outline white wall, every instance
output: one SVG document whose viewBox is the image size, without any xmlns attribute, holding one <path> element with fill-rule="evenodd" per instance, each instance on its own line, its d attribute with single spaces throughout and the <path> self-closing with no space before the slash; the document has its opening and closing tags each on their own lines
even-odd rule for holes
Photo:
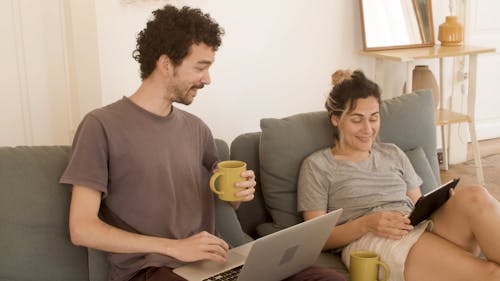
<svg viewBox="0 0 500 281">
<path fill-rule="evenodd" d="M 4 65 L 0 78 L 0 82 L 2 86 L 2 91 L 0 91 L 0 110 L 1 114 L 0 123 L 0 128 L 2 131 L 0 141 L 0 145 L 9 145 L 18 143 L 22 143 L 33 138 L 30 136 L 25 136 L 23 112 L 23 107 L 27 104 L 22 100 L 25 95 L 25 89 L 21 89 L 21 83 L 19 75 L 22 65 L 18 63 L 18 57 L 17 44 L 18 40 L 16 34 L 17 27 L 15 20 L 13 3 L 9 1 L 2 1 L 0 4 L 0 18 L 4 19 L 4 23 L 0 25 L 0 32 L 3 36 L 2 44 L 0 44 L 0 52 L 3 54 L 11 54 L 4 56 L 2 64 Z"/>
<path fill-rule="evenodd" d="M 330 87 L 330 73 L 339 68 L 360 68 L 372 76 L 373 64 L 372 59 L 361 57 L 358 53 L 362 46 L 358 1 L 322 0 L 311 1 L 297 0 L 269 1 L 265 0 L 245 1 L 224 0 L 212 1 L 193 1 L 174 1 L 175 5 L 181 6 L 185 4 L 199 8 L 209 13 L 224 27 L 226 34 L 223 38 L 223 43 L 216 56 L 216 61 L 211 71 L 213 83 L 201 91 L 192 105 L 183 108 L 197 115 L 207 122 L 215 136 L 230 141 L 241 133 L 260 130 L 259 119 L 266 117 L 282 117 L 292 114 L 314 110 L 322 110 L 325 97 Z M 135 36 L 144 26 L 152 10 L 170 1 L 127 1 L 133 4 L 116 1 L 96 1 L 103 102 L 109 103 L 123 96 L 132 94 L 140 83 L 138 65 L 131 57 L 135 44 Z"/>
<path fill-rule="evenodd" d="M 71 122 L 70 135 L 73 136 L 75 130 L 81 119 L 86 113 L 95 108 L 102 106 L 102 99 L 99 56 L 99 49 L 97 37 L 97 27 L 94 0 L 58 0 L 64 1 L 65 13 L 65 40 L 68 58 L 67 62 L 68 66 L 67 76 L 70 81 L 69 86 L 69 101 Z"/>
<path fill-rule="evenodd" d="M 361 68 L 371 78 L 375 71 L 373 59 L 357 55 L 362 48 L 358 1 L 332 0 L 253 0 L 169 0 L 47 0 L 42 2 L 26 0 L 0 0 L 0 29 L 5 36 L 0 47 L 4 56 L 1 79 L 3 90 L 0 95 L 0 145 L 37 144 L 69 144 L 75 126 L 88 111 L 133 93 L 140 83 L 138 66 L 131 56 L 135 43 L 135 36 L 144 26 L 152 10 L 169 3 L 199 7 L 208 12 L 225 28 L 226 34 L 212 70 L 212 85 L 203 89 L 190 107 L 182 107 L 206 120 L 216 136 L 229 142 L 240 133 L 259 130 L 259 120 L 264 117 L 282 117 L 292 114 L 314 110 L 322 110 L 324 98 L 330 87 L 330 74 L 338 68 Z M 479 138 L 500 137 L 500 114 L 495 105 L 499 103 L 495 78 L 500 77 L 498 65 L 499 54 L 479 57 L 477 123 Z M 468 3 L 473 18 L 469 24 L 472 34 L 470 43 L 500 48 L 499 37 L 499 22 L 490 6 L 498 6 L 498 1 L 490 0 L 474 1 L 462 0 L 457 3 Z M 404 67 L 394 62 L 385 66 L 384 97 L 391 97 L 401 93 L 405 75 Z M 437 27 L 448 13 L 447 2 L 434 1 L 434 22 L 437 38 Z"/>
<path fill-rule="evenodd" d="M 470 35 L 468 39 L 469 43 L 474 45 L 487 46 L 498 49 L 496 53 L 482 55 L 478 57 L 477 90 L 477 101 L 476 105 L 477 111 L 476 115 L 477 133 L 480 138 L 491 138 L 500 137 L 500 94 L 498 83 L 500 76 L 500 17 L 497 15 L 500 10 L 500 1 L 494 0 L 483 0 L 479 1 L 473 0 L 467 0 L 469 8 L 468 10 L 470 23 L 468 31 Z"/>
<path fill-rule="evenodd" d="M 58 0 L 34 1 L 21 0 L 6 0 L 0 2 L 0 21 L 2 40 L 0 49 L 3 56 L 0 80 L 2 87 L 0 98 L 0 110 L 2 118 L 0 120 L 0 146 L 24 144 L 64 144 L 70 141 L 69 127 L 68 90 L 68 80 L 66 76 L 66 61 L 64 35 L 64 22 L 62 1 Z"/>
</svg>

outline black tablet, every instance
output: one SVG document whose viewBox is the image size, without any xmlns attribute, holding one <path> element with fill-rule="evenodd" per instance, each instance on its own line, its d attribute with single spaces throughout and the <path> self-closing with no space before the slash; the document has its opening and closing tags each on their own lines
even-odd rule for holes
<svg viewBox="0 0 500 281">
<path fill-rule="evenodd" d="M 460 178 L 456 178 L 444 184 L 432 191 L 420 197 L 417 201 L 414 208 L 409 217 L 410 221 L 413 226 L 428 218 L 448 200 L 450 196 L 450 189 L 455 188 Z"/>
</svg>

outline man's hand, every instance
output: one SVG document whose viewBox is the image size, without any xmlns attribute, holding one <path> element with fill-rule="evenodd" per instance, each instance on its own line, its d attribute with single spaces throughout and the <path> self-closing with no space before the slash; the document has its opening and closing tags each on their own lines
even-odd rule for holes
<svg viewBox="0 0 500 281">
<path fill-rule="evenodd" d="M 242 173 L 241 176 L 242 177 L 246 178 L 246 181 L 244 181 L 236 183 L 236 187 L 243 188 L 243 190 L 239 191 L 235 194 L 238 198 L 241 198 L 240 202 L 245 202 L 250 201 L 254 199 L 255 187 L 256 183 L 255 179 L 255 175 L 253 171 L 251 170 L 247 170 Z"/>
<path fill-rule="evenodd" d="M 404 237 L 413 228 L 408 217 L 404 215 L 399 212 L 393 211 L 382 211 L 380 212 L 376 212 L 366 216 L 365 217 L 366 226 L 368 231 L 378 236 L 394 239 L 398 240 Z"/>
<path fill-rule="evenodd" d="M 192 262 L 202 260 L 209 260 L 222 263 L 226 261 L 227 257 L 227 252 L 229 248 L 228 244 L 223 240 L 205 231 L 199 233 L 184 239 L 177 240 L 167 247 L 167 255 L 184 262 Z"/>
<path fill-rule="evenodd" d="M 235 193 L 235 195 L 239 198 L 240 198 L 240 201 L 236 201 L 230 202 L 230 203 L 236 211 L 239 207 L 241 203 L 242 202 L 246 202 L 250 201 L 254 199 L 255 187 L 256 183 L 255 179 L 255 175 L 253 171 L 252 170 L 248 170 L 243 172 L 242 171 L 241 177 L 247 178 L 246 179 L 246 181 L 244 181 L 236 183 L 236 186 L 243 189 Z"/>
</svg>

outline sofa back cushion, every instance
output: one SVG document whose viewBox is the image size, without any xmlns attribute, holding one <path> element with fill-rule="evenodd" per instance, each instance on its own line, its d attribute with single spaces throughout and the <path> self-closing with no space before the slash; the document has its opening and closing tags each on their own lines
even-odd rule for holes
<svg viewBox="0 0 500 281">
<path fill-rule="evenodd" d="M 71 190 L 70 186 L 59 184 L 59 179 L 68 162 L 70 146 L 21 146 L 19 147 L 0 147 L 0 248 L 3 252 L 0 256 L 0 277 L 9 280 L 34 280 L 103 281 L 107 280 L 108 264 L 105 253 L 97 250 L 74 246 L 70 241 L 68 219 Z M 220 208 L 218 203 L 216 208 L 218 229 L 233 245 L 236 236 L 241 242 L 241 231 L 233 210 L 227 205 Z M 229 159 L 229 147 L 223 140 L 215 139 L 220 159 L 225 160 Z M 230 217 L 236 223 L 231 224 L 233 233 L 225 230 Z"/>
<path fill-rule="evenodd" d="M 436 134 L 435 111 L 433 96 L 431 90 L 418 90 L 411 94 L 407 94 L 391 99 L 383 101 L 381 107 L 381 127 L 379 133 L 379 140 L 382 142 L 393 143 L 397 145 L 405 152 L 416 148 L 421 147 L 428 161 L 429 162 L 422 165 L 429 164 L 431 169 L 435 182 L 429 182 L 431 175 L 428 176 L 420 175 L 424 181 L 424 185 L 423 193 L 427 192 L 436 187 L 436 183 L 440 182 L 439 166 L 436 154 L 437 141 Z M 420 166 L 416 161 L 412 163 L 416 171 L 429 170 Z"/>
<path fill-rule="evenodd" d="M 269 215 L 264 205 L 264 201 L 261 187 L 260 174 L 259 147 L 261 132 L 253 132 L 240 135 L 233 140 L 231 144 L 231 159 L 245 161 L 247 164 L 247 168 L 254 171 L 256 180 L 255 193 L 255 198 L 251 201 L 241 204 L 237 210 L 237 214 L 242 227 L 243 231 L 255 239 L 260 235 L 257 232 L 257 226 L 269 220 Z"/>
<path fill-rule="evenodd" d="M 325 111 L 300 114 L 281 119 L 262 119 L 260 123 L 262 132 L 260 143 L 260 171 L 262 190 L 266 206 L 275 223 L 282 227 L 287 227 L 296 224 L 302 220 L 297 211 L 296 187 L 299 169 L 303 159 L 313 152 L 321 148 L 331 146 L 333 142 L 333 128 Z"/>
<path fill-rule="evenodd" d="M 303 159 L 313 152 L 325 147 L 332 146 L 334 129 L 331 124 L 326 111 L 300 114 L 281 119 L 266 118 L 261 120 L 262 133 L 260 143 L 260 169 L 261 183 L 265 204 L 276 226 L 284 228 L 295 224 L 303 220 L 297 211 L 296 202 L 297 202 L 296 193 L 298 174 Z M 434 108 L 431 91 L 420 91 L 415 93 L 403 95 L 392 99 L 383 101 L 381 107 L 381 117 L 382 123 L 379 136 L 381 141 L 395 143 L 404 151 L 422 147 L 427 157 L 426 161 L 435 161 L 436 141 L 434 118 Z M 423 162 L 431 166 L 433 176 L 440 175 L 436 163 L 430 164 Z M 420 162 L 421 158 L 416 157 Z"/>
<path fill-rule="evenodd" d="M 73 246 L 69 238 L 68 221 L 68 209 L 71 189 L 58 183 L 58 179 L 66 166 L 69 153 L 69 147 L 50 146 L 52 147 L 0 147 L 0 248 L 3 252 L 0 256 L 0 271 L 3 278 L 10 280 L 89 280 L 86 248 Z"/>
</svg>

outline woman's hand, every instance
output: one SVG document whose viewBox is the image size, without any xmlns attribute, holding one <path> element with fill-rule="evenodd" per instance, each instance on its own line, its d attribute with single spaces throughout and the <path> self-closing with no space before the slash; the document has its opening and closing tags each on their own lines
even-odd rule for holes
<svg viewBox="0 0 500 281">
<path fill-rule="evenodd" d="M 364 217 L 366 230 L 378 236 L 398 240 L 404 237 L 413 227 L 410 223 L 410 221 L 407 216 L 399 212 L 393 211 L 383 211 L 370 214 Z"/>
</svg>

